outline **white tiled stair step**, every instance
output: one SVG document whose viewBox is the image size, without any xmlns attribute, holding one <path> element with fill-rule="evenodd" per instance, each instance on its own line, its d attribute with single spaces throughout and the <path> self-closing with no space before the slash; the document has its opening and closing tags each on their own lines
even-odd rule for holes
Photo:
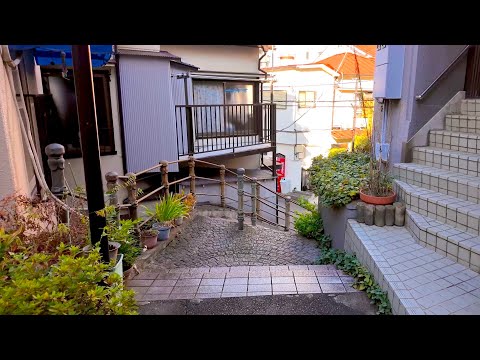
<svg viewBox="0 0 480 360">
<path fill-rule="evenodd" d="M 415 147 L 412 152 L 413 162 L 417 164 L 424 165 L 474 176 L 479 176 L 480 172 L 480 154 L 474 154 L 452 150 L 444 149 L 433 147 Z"/>
<path fill-rule="evenodd" d="M 470 115 L 480 115 L 480 99 L 463 99 L 461 103 L 460 108 L 461 114 Z"/>
<path fill-rule="evenodd" d="M 475 133 L 480 134 L 480 112 L 476 115 L 451 114 L 445 115 L 445 130 L 457 132 L 468 133 Z"/>
<path fill-rule="evenodd" d="M 480 225 L 480 205 L 466 200 L 462 200 L 456 197 L 447 195 L 413 185 L 407 183 L 399 180 L 394 180 L 394 189 L 397 194 L 397 199 L 404 202 L 407 208 L 422 215 L 427 216 L 442 223 L 452 226 L 462 231 L 466 231 L 474 235 L 479 235 Z"/>
<path fill-rule="evenodd" d="M 480 314 L 480 275 L 460 264 L 430 249 L 417 244 L 414 238 L 405 227 L 387 226 L 383 227 L 371 226 L 357 223 L 354 219 L 348 219 L 345 242 L 346 250 L 351 253 L 355 253 L 360 262 L 373 274 L 376 281 L 382 289 L 388 293 L 388 297 L 391 303 L 393 313 L 402 315 L 407 314 L 415 315 L 432 314 Z"/>
<path fill-rule="evenodd" d="M 480 153 L 480 134 L 455 132 L 446 130 L 431 130 L 429 134 L 429 146 L 434 147 L 451 150 L 466 152 L 476 154 Z"/>
<path fill-rule="evenodd" d="M 408 229 L 418 243 L 423 246 L 433 250 L 442 255 L 478 273 L 480 272 L 480 237 L 469 233 L 409 210 L 407 210 L 405 227 Z"/>
<path fill-rule="evenodd" d="M 477 204 L 480 204 L 480 178 L 475 176 L 462 174 L 454 171 L 445 170 L 415 163 L 398 163 L 393 165 L 392 171 L 393 177 L 401 181 L 430 190 L 453 196 L 463 200 L 467 200 Z"/>
</svg>

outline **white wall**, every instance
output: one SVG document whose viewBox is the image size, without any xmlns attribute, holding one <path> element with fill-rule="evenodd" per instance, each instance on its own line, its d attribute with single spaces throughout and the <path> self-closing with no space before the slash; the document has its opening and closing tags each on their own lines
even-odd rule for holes
<svg viewBox="0 0 480 360">
<path fill-rule="evenodd" d="M 7 69 L 3 61 L 0 61 L 0 199 L 15 192 L 26 195 L 30 195 L 32 189 L 30 185 L 30 180 L 32 180 L 28 175 L 26 153 L 25 155 L 20 125 L 20 119 L 17 114 L 15 100 L 12 95 L 7 75 Z"/>
<path fill-rule="evenodd" d="M 112 171 L 116 171 L 119 175 L 123 175 L 122 153 L 121 142 L 121 131 L 119 117 L 116 74 L 114 66 L 109 66 L 111 70 L 110 81 L 110 90 L 111 100 L 112 118 L 114 131 L 115 149 L 117 154 L 113 155 L 101 156 L 101 166 L 102 178 L 104 182 L 104 190 L 106 190 L 105 179 L 105 173 Z M 77 184 L 85 189 L 85 179 L 83 163 L 83 158 L 73 158 L 71 159 L 66 159 L 65 166 L 65 177 L 70 187 L 75 187 L 75 182 L 72 175 L 69 164 L 71 165 Z"/>
<path fill-rule="evenodd" d="M 261 73 L 258 69 L 258 62 L 259 56 L 262 52 L 260 48 L 246 46 L 224 45 L 161 45 L 161 50 L 169 52 L 177 56 L 181 57 L 182 61 L 193 65 L 199 67 L 201 71 L 243 72 L 254 73 Z"/>
<path fill-rule="evenodd" d="M 277 133 L 277 151 L 286 156 L 286 178 L 290 180 L 293 188 L 301 189 L 301 169 L 310 167 L 313 158 L 319 155 L 327 156 L 332 144 L 336 143 L 331 135 L 332 125 L 332 106 L 334 86 L 334 78 L 322 70 L 306 71 L 295 70 L 279 71 L 271 72 L 275 77 L 274 90 L 287 90 L 287 109 L 277 108 L 277 130 L 282 130 Z M 335 91 L 335 102 L 333 123 L 344 128 L 352 128 L 354 116 L 354 92 Z M 298 91 L 316 91 L 317 106 L 313 108 L 298 108 Z M 340 83 L 340 89 L 354 87 L 354 80 L 346 80 Z M 362 81 L 362 90 L 371 90 L 373 86 L 373 81 Z M 296 144 L 305 146 L 304 156 L 302 160 L 294 153 L 301 151 L 301 147 L 295 145 Z M 366 126 L 364 120 L 357 118 L 356 127 Z M 269 90 L 269 84 L 264 84 L 264 89 Z"/>
</svg>

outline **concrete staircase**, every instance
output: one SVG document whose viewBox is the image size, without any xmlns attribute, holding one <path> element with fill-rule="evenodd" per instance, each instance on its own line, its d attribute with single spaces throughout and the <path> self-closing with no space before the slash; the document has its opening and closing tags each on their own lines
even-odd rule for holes
<svg viewBox="0 0 480 360">
<path fill-rule="evenodd" d="M 446 114 L 445 119 L 445 129 L 431 130 L 429 134 L 429 146 L 413 148 L 413 162 L 393 164 L 394 186 L 398 200 L 405 202 L 407 209 L 405 228 L 395 228 L 389 232 L 387 228 L 369 227 L 352 220 L 348 223 L 346 236 L 347 250 L 353 251 L 372 272 L 384 290 L 388 291 L 394 314 L 480 314 L 480 123 L 480 100 L 466 99 L 461 102 L 461 114 Z"/>
</svg>

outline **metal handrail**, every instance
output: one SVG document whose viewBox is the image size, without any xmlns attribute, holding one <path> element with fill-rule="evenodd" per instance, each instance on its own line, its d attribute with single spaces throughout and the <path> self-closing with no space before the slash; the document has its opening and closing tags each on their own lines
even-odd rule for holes
<svg viewBox="0 0 480 360">
<path fill-rule="evenodd" d="M 422 101 L 425 96 L 438 82 L 440 80 L 448 73 L 451 69 L 464 55 L 471 46 L 472 45 L 467 45 L 457 56 L 442 72 L 421 94 L 416 96 L 415 99 L 417 101 Z"/>
</svg>

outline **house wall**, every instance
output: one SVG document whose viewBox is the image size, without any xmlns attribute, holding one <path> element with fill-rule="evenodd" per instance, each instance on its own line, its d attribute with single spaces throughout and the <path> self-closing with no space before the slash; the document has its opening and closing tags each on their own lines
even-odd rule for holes
<svg viewBox="0 0 480 360">
<path fill-rule="evenodd" d="M 183 62 L 197 66 L 200 71 L 244 72 L 253 73 L 261 73 L 258 69 L 258 61 L 261 50 L 255 46 L 217 45 L 161 45 L 161 50 L 169 52 L 177 56 L 181 57 Z"/>
<path fill-rule="evenodd" d="M 136 172 L 150 167 L 162 160 L 172 161 L 178 159 L 178 155 L 173 100 L 172 100 L 170 60 L 165 58 L 127 55 L 121 55 L 119 61 L 122 96 L 123 123 L 124 127 L 127 171 Z M 169 165 L 170 172 L 178 171 L 178 164 Z"/>
<path fill-rule="evenodd" d="M 27 166 L 28 159 L 24 149 L 20 125 L 20 119 L 17 114 L 15 100 L 12 95 L 7 73 L 8 70 L 3 61 L 0 61 L 0 199 L 15 192 L 26 195 L 30 195 L 32 189 L 31 182 L 31 177 L 28 173 Z"/>
<path fill-rule="evenodd" d="M 459 62 L 445 78 L 438 83 L 424 100 L 416 101 L 415 96 L 423 92 L 433 81 L 451 62 L 460 52 L 465 45 L 406 45 L 403 76 L 401 99 L 388 101 L 385 123 L 386 127 L 386 142 L 390 144 L 390 159 L 391 163 L 404 161 L 403 145 L 437 112 L 459 91 L 463 90 L 466 67 L 466 58 Z M 375 102 L 374 120 L 375 142 L 380 142 L 382 123 L 385 112 L 385 106 Z"/>
</svg>

